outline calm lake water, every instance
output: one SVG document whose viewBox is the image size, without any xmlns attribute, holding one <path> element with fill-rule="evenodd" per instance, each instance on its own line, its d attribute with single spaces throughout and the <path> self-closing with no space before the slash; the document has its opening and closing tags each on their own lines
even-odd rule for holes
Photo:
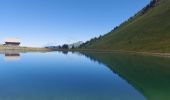
<svg viewBox="0 0 170 100">
<path fill-rule="evenodd" d="M 0 100 L 170 100 L 170 58 L 154 57 L 142 56 L 129 54 L 111 53 L 94 53 L 86 52 L 82 53 L 62 52 L 33 53 L 11 53 L 0 54 Z"/>
</svg>

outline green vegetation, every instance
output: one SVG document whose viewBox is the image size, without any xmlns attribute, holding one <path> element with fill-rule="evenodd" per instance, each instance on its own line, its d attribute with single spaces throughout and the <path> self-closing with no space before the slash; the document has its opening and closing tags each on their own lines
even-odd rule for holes
<svg viewBox="0 0 170 100">
<path fill-rule="evenodd" d="M 127 21 L 122 24 L 118 27 L 117 27 L 109 33 L 101 37 L 92 39 L 91 41 L 88 41 L 81 46 L 81 48 L 86 49 L 108 50 L 122 50 L 143 52 L 170 52 L 170 0 L 154 0 L 144 8 L 133 17 L 132 17 Z"/>
<path fill-rule="evenodd" d="M 141 93 L 145 96 L 147 100 L 170 100 L 170 76 L 169 69 L 170 71 L 170 58 L 158 57 L 142 55 L 131 54 L 123 53 L 104 53 L 98 52 L 100 53 L 88 52 L 83 52 L 82 54 L 86 55 L 88 57 L 93 60 L 106 65 L 107 66 L 115 73 L 116 73 L 134 87 Z"/>
<path fill-rule="evenodd" d="M 42 48 L 38 48 L 28 47 L 24 47 L 10 46 L 0 46 L 0 51 L 6 51 L 10 50 L 15 51 L 21 51 L 25 52 L 36 51 L 50 51 L 53 49 Z"/>
</svg>

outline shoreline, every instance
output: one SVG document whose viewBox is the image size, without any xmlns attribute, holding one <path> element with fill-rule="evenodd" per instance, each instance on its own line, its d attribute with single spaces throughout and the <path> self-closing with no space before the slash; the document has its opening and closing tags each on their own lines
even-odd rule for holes
<svg viewBox="0 0 170 100">
<path fill-rule="evenodd" d="M 89 49 L 54 49 L 46 48 L 30 47 L 22 47 L 6 46 L 0 46 L 0 52 L 12 51 L 19 52 L 44 52 L 59 51 L 65 51 L 80 52 L 88 52 L 103 53 L 124 53 L 135 54 L 146 55 L 153 56 L 166 57 L 170 57 L 170 52 L 150 52 L 140 51 L 136 51 L 120 50 L 105 50 Z"/>
<path fill-rule="evenodd" d="M 42 51 L 52 51 L 52 49 L 42 48 L 40 48 L 36 47 L 38 48 L 34 47 L 22 47 L 18 46 L 20 47 L 10 46 L 0 46 L 0 52 L 7 51 L 14 51 L 25 52 L 29 52 Z"/>
<path fill-rule="evenodd" d="M 146 55 L 153 56 L 166 57 L 170 57 L 170 52 L 151 52 L 139 51 L 135 51 L 121 50 L 103 50 L 89 49 L 72 49 L 68 50 L 64 49 L 57 49 L 53 51 L 71 51 L 75 52 L 73 51 L 77 52 L 75 51 L 80 52 L 88 52 L 103 53 L 124 53 L 135 54 Z"/>
</svg>

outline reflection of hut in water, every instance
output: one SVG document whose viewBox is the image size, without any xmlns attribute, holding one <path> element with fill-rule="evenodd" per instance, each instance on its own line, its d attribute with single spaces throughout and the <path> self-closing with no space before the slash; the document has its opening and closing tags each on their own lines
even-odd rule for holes
<svg viewBox="0 0 170 100">
<path fill-rule="evenodd" d="M 5 60 L 9 61 L 13 61 L 21 59 L 20 58 L 20 54 L 18 53 L 5 53 Z"/>
</svg>

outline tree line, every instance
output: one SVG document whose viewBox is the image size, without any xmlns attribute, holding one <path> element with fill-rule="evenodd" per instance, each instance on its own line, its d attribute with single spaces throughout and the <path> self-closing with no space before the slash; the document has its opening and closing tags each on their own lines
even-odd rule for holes
<svg viewBox="0 0 170 100">
<path fill-rule="evenodd" d="M 69 45 L 67 44 L 62 44 L 64 45 L 52 46 L 48 46 L 44 48 L 57 49 L 74 49 L 77 47 L 74 47 L 74 45 L 70 48 L 69 47 Z"/>
</svg>

